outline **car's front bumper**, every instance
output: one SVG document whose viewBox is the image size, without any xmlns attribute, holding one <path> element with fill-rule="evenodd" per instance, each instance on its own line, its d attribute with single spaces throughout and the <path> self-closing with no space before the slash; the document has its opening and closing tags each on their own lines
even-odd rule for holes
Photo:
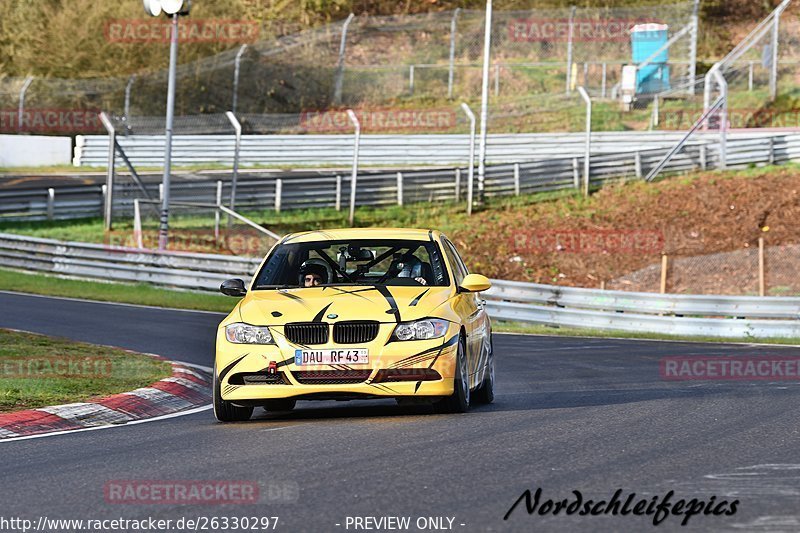
<svg viewBox="0 0 800 533">
<path fill-rule="evenodd" d="M 278 345 L 252 345 L 234 344 L 226 341 L 222 327 L 218 333 L 215 365 L 222 399 L 227 401 L 249 403 L 263 400 L 289 398 L 312 399 L 374 397 L 417 397 L 448 396 L 453 393 L 459 328 L 454 323 L 443 337 L 424 341 L 386 342 L 386 335 L 379 335 L 375 341 L 349 348 L 368 348 L 370 356 L 369 365 L 329 365 L 299 366 L 294 363 L 294 352 L 298 347 L 279 337 L 275 338 Z M 332 379 L 310 383 L 304 372 L 326 372 Z M 313 349 L 343 348 L 339 344 L 314 345 Z M 380 379 L 379 373 L 391 369 L 390 379 Z M 254 383 L 253 379 L 268 378 L 268 383 Z M 419 372 L 425 370 L 427 374 L 420 379 Z M 354 371 L 361 371 L 358 376 L 353 377 Z"/>
</svg>

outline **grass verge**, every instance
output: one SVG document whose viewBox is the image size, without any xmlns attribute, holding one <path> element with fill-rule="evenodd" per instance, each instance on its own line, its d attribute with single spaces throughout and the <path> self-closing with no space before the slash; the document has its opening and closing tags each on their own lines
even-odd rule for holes
<svg viewBox="0 0 800 533">
<path fill-rule="evenodd" d="M 172 374 L 170 363 L 152 357 L 123 350 L 81 343 L 40 335 L 0 329 L 0 413 L 90 400 L 147 386 Z"/>
</svg>

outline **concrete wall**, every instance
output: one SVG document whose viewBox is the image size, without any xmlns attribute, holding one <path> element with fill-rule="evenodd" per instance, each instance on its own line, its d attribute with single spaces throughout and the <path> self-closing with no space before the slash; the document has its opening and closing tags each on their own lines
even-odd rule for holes
<svg viewBox="0 0 800 533">
<path fill-rule="evenodd" d="M 69 165 L 72 161 L 72 145 L 70 137 L 23 135 L 0 135 L 0 167 L 38 166 L 53 165 Z"/>
</svg>

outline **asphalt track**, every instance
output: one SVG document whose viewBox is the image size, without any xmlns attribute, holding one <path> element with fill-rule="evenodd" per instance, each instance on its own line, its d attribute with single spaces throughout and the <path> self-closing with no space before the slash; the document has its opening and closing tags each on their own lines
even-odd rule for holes
<svg viewBox="0 0 800 533">
<path fill-rule="evenodd" d="M 669 516 L 656 530 L 749 531 L 796 531 L 800 529 L 800 452 L 797 416 L 800 390 L 797 382 L 665 382 L 659 375 L 659 360 L 666 356 L 699 356 L 800 355 L 796 348 L 506 335 L 496 335 L 498 393 L 494 404 L 460 415 L 435 415 L 422 410 L 400 409 L 392 401 L 304 403 L 291 413 L 270 416 L 257 409 L 257 418 L 246 424 L 216 424 L 210 411 L 139 425 L 0 444 L 0 518 L 147 518 L 280 516 L 277 531 L 346 531 L 347 516 L 395 516 L 452 517 L 455 531 L 641 531 L 654 527 L 648 516 L 529 516 L 522 505 L 505 522 L 502 518 L 524 490 L 542 488 L 544 498 L 565 499 L 578 489 L 586 499 L 609 499 L 617 488 L 647 499 L 675 490 L 675 498 L 740 499 L 735 516 L 696 516 L 682 529 L 679 517 Z M 214 330 L 220 315 L 71 301 L 1 293 L 0 327 L 15 328 L 157 353 L 181 361 L 210 365 Z M 263 496 L 257 505 L 126 505 L 106 503 L 102 487 L 111 480 L 241 480 L 258 482 Z"/>
</svg>

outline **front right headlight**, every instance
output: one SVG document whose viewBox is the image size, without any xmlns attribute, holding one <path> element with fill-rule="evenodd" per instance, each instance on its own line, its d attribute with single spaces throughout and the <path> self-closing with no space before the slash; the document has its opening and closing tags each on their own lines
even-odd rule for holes
<svg viewBox="0 0 800 533">
<path fill-rule="evenodd" d="M 226 326 L 225 330 L 227 340 L 232 343 L 241 344 L 274 344 L 274 340 L 268 327 L 264 326 L 255 326 L 243 323 L 235 323 Z"/>
<path fill-rule="evenodd" d="M 399 341 L 416 340 L 424 340 L 442 337 L 446 332 L 449 325 L 448 321 L 441 319 L 431 318 L 410 322 L 404 322 L 397 325 L 393 334 L 394 339 Z"/>
</svg>

